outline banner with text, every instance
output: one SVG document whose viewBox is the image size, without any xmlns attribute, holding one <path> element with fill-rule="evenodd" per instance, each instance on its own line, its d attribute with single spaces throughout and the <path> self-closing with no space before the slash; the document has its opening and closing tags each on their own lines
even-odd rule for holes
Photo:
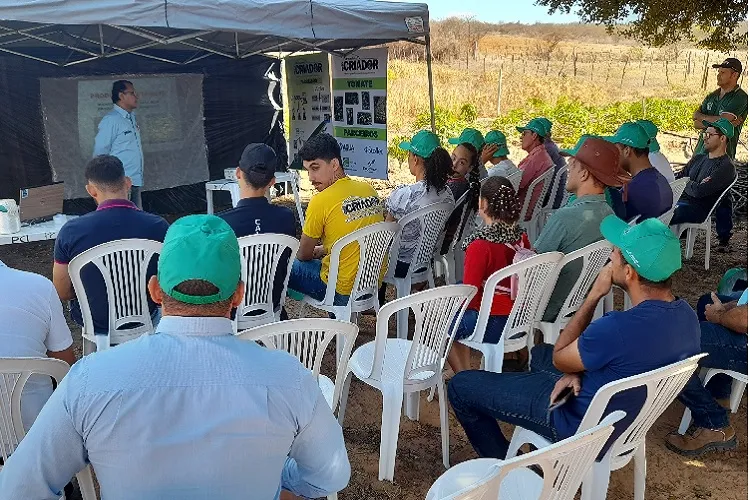
<svg viewBox="0 0 750 500">
<path fill-rule="evenodd" d="M 333 97 L 333 134 L 341 144 L 344 169 L 349 175 L 380 179 L 388 179 L 386 106 L 387 86 L 387 48 L 360 50 L 344 58 L 332 57 Z"/>
<path fill-rule="evenodd" d="M 331 117 L 331 96 L 329 62 L 329 57 L 327 53 L 314 54 L 289 57 L 285 59 L 285 70 L 288 100 L 287 109 L 289 116 L 289 137 L 288 152 L 291 168 L 303 168 L 298 158 L 298 151 L 309 138 L 321 132 L 332 133 Z"/>
</svg>

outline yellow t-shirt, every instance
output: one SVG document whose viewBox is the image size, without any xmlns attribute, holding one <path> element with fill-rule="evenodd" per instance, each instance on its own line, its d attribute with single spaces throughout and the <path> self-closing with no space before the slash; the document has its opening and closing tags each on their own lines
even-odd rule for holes
<svg viewBox="0 0 750 500">
<path fill-rule="evenodd" d="M 313 197 L 308 205 L 303 233 L 312 239 L 319 239 L 327 252 L 322 261 L 320 277 L 326 284 L 328 280 L 331 248 L 336 241 L 356 230 L 384 220 L 382 204 L 375 190 L 370 184 L 344 177 Z M 342 250 L 336 289 L 339 294 L 350 295 L 359 265 L 359 245 L 352 244 Z"/>
</svg>

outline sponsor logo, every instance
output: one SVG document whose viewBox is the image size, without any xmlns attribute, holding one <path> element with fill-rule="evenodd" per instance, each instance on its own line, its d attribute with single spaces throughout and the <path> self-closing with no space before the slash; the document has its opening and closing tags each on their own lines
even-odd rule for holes
<svg viewBox="0 0 750 500">
<path fill-rule="evenodd" d="M 344 59 L 341 63 L 341 68 L 343 72 L 349 72 L 374 71 L 378 70 L 379 60 L 376 58 L 359 58 L 355 59 Z"/>
<path fill-rule="evenodd" d="M 377 196 L 367 197 L 350 196 L 342 202 L 342 211 L 346 218 L 346 222 L 350 222 L 378 214 L 382 214 L 382 204 L 380 200 Z"/>
</svg>

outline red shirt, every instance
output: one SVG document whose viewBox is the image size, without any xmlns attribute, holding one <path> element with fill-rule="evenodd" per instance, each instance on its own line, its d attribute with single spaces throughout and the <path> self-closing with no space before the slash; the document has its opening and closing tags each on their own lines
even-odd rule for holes
<svg viewBox="0 0 750 500">
<path fill-rule="evenodd" d="M 519 185 L 518 194 L 519 201 L 523 206 L 529 185 L 548 170 L 555 165 L 546 150 L 544 144 L 536 146 L 519 164 L 518 168 L 523 171 L 522 178 Z M 529 220 L 532 214 L 534 205 L 538 199 L 542 194 L 542 186 L 538 185 L 535 189 L 526 214 L 523 214 L 523 220 Z"/>
<path fill-rule="evenodd" d="M 479 311 L 483 292 L 483 288 L 487 278 L 497 271 L 512 264 L 516 252 L 512 247 L 505 244 L 492 243 L 486 240 L 475 240 L 468 247 L 465 253 L 464 272 L 463 280 L 464 284 L 474 285 L 478 288 L 478 292 L 469 304 L 468 309 Z M 513 301 L 508 293 L 496 291 L 491 309 L 490 316 L 508 316 L 513 306 Z M 519 241 L 513 245 L 531 249 L 530 243 L 525 232 Z M 500 286 L 510 288 L 510 277 L 500 282 Z"/>
</svg>

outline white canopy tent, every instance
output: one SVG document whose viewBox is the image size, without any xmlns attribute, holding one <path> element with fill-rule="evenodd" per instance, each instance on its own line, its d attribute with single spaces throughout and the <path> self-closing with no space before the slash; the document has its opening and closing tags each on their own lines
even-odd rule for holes
<svg viewBox="0 0 750 500">
<path fill-rule="evenodd" d="M 434 106 L 428 9 L 426 4 L 403 3 L 368 0 L 40 0 L 22 3 L 12 0 L 0 0 L 0 52 L 63 67 L 129 54 L 184 66 L 213 55 L 239 60 L 255 55 L 293 54 L 300 51 L 321 50 L 340 56 L 361 48 L 396 41 L 406 41 L 425 45 L 432 125 L 434 131 Z M 60 47 L 59 56 L 41 55 L 39 48 Z M 170 49 L 170 57 L 158 53 L 159 49 Z"/>
</svg>

